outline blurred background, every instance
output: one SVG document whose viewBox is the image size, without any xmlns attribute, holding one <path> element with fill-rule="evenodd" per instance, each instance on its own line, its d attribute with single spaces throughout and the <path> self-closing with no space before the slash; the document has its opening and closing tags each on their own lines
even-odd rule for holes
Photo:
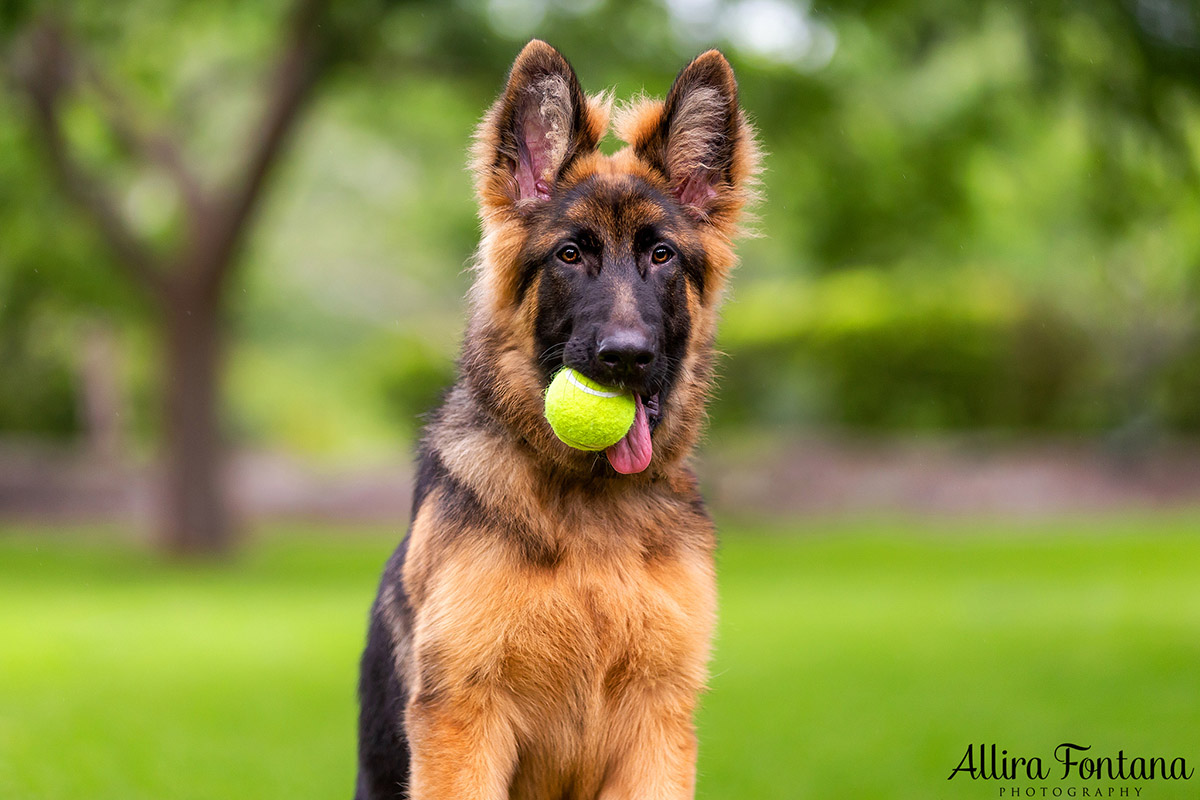
<svg viewBox="0 0 1200 800">
<path fill-rule="evenodd" d="M 1200 760 L 1200 589 L 1200 102 L 1200 6 L 1190 0 L 789 2 L 785 0 L 458 0 L 439 2 L 252 0 L 17 3 L 0 6 L 0 615 L 0 796 L 10 797 L 317 796 L 349 792 L 353 768 L 354 665 L 377 572 L 407 524 L 412 452 L 422 419 L 452 380 L 478 228 L 465 158 L 473 128 L 524 41 L 537 35 L 565 52 L 588 91 L 662 95 L 687 59 L 714 45 L 728 54 L 768 155 L 758 237 L 745 242 L 721 327 L 722 375 L 698 469 L 722 526 L 723 626 L 701 729 L 701 796 L 995 796 L 988 784 L 944 780 L 973 741 L 1044 755 L 1065 738 Z M 1193 783 L 1156 784 L 1155 797 L 1195 797 Z"/>
</svg>

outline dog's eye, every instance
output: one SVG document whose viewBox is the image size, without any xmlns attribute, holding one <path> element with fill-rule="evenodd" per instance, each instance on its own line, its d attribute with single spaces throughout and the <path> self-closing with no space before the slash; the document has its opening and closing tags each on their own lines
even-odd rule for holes
<svg viewBox="0 0 1200 800">
<path fill-rule="evenodd" d="M 578 248 L 573 245 L 567 245 L 558 250 L 557 257 L 563 262 L 569 264 L 577 264 L 581 259 L 581 254 Z"/>
<path fill-rule="evenodd" d="M 665 245 L 659 245 L 654 248 L 651 255 L 651 259 L 654 264 L 663 264 L 670 260 L 674 255 L 673 251 Z"/>
</svg>

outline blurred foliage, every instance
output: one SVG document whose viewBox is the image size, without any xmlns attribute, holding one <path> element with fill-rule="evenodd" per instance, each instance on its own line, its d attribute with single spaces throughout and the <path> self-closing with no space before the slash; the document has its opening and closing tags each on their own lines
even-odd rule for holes
<svg viewBox="0 0 1200 800">
<path fill-rule="evenodd" d="M 770 285 L 750 288 L 735 306 L 726 325 L 725 346 L 738 355 L 728 361 L 715 415 L 725 422 L 786 424 L 800 416 L 854 427 L 914 429 L 956 428 L 1087 429 L 1094 424 L 1087 403 L 1074 395 L 1089 379 L 1088 370 L 1095 357 L 1083 332 L 1053 308 L 1029 307 L 995 276 L 959 272 L 951 285 L 930 283 L 922 273 L 906 276 L 870 269 L 843 270 L 785 293 Z M 769 321 L 784 317 L 783 302 L 792 307 L 792 324 L 785 330 Z"/>
<path fill-rule="evenodd" d="M 9 390 L 0 393 L 0 430 L 20 431 L 28 434 L 55 436 L 71 435 L 78 432 L 72 375 L 62 355 L 61 334 L 53 329 L 55 321 L 52 315 L 33 313 L 33 309 L 43 304 L 37 295 L 45 288 L 9 275 L 13 279 L 4 287 L 5 312 L 0 319 L 0 371 Z"/>
<path fill-rule="evenodd" d="M 335 66 L 264 209 L 235 292 L 227 404 L 241 441 L 351 458 L 388 452 L 411 435 L 452 375 L 477 228 L 465 155 L 474 123 L 499 89 L 513 55 L 530 35 L 543 37 L 567 53 L 587 89 L 662 94 L 685 59 L 714 44 L 728 52 L 769 155 L 759 239 L 745 243 L 722 334 L 724 379 L 712 417 L 716 428 L 829 424 L 876 429 L 988 428 L 1099 433 L 1124 429 L 1200 432 L 1200 9 L 1186 0 L 1135 0 L 953 3 L 936 0 L 791 4 L 778 0 L 591 0 L 459 0 L 451 3 L 337 3 Z M 0 101 L 0 431 L 75 432 L 77 321 L 99 315 L 116 321 L 135 360 L 154 357 L 144 338 L 146 308 L 110 271 L 91 231 L 55 193 L 15 92 L 5 86 Z M 113 83 L 127 89 L 139 114 L 178 133 L 188 155 L 216 176 L 230 168 L 275 30 L 288 11 L 284 0 L 196 3 L 85 3 L 58 7 Z M 167 240 L 180 222 L 159 174 L 138 167 L 105 132 L 85 96 L 71 112 L 70 138 L 115 183 L 143 231 Z M 21 61 L 20 28 L 37 4 L 17 4 L 0 17 L 6 63 Z M 128 368 L 130 398 L 145 397 L 153 370 Z"/>
</svg>

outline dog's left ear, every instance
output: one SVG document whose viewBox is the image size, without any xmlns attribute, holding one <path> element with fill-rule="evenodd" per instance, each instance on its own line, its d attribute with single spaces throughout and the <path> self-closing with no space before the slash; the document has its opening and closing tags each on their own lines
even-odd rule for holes
<svg viewBox="0 0 1200 800">
<path fill-rule="evenodd" d="M 505 90 L 486 115 L 477 132 L 474 155 L 477 187 L 481 202 L 488 208 L 527 208 L 549 198 L 559 178 L 575 158 L 596 149 L 608 123 L 608 97 L 601 96 L 588 101 L 571 66 L 557 50 L 545 42 L 534 39 L 520 52 L 510 71 Z"/>
<path fill-rule="evenodd" d="M 752 189 L 758 169 L 758 154 L 753 131 L 738 103 L 738 89 L 732 68 L 721 52 L 711 50 L 702 54 L 680 71 L 663 104 L 645 103 L 631 108 L 619 122 L 621 136 L 633 147 L 636 154 L 666 175 L 676 197 L 688 212 L 698 219 L 716 224 L 734 224 L 743 206 L 754 197 Z"/>
</svg>

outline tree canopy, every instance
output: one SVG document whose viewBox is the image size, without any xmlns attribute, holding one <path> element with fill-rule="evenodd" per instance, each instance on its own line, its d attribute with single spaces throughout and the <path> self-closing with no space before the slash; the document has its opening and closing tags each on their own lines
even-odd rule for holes
<svg viewBox="0 0 1200 800">
<path fill-rule="evenodd" d="M 245 269 L 233 278 L 230 315 L 229 425 L 238 442 L 337 457 L 383 455 L 408 437 L 450 378 L 477 229 L 464 162 L 470 135 L 523 41 L 536 34 L 571 58 L 587 90 L 661 94 L 685 59 L 712 45 L 727 50 L 768 153 L 760 238 L 745 246 L 721 334 L 728 360 L 713 425 L 841 425 L 874 429 L 982 428 L 1103 433 L 1135 426 L 1189 433 L 1200 427 L 1199 286 L 1200 11 L 1184 0 L 1134 0 L 959 3 L 905 0 L 810 5 L 772 0 L 666 1 L 459 0 L 451 3 L 332 3 L 327 75 L 247 241 Z M 44 9 L 29 3 L 6 6 L 0 25 L 9 77 L 0 94 L 0 372 L 0 431 L 69 437 L 79 433 L 77 342 L 97 317 L 116 330 L 125 348 L 123 380 L 140 436 L 154 437 L 151 309 L 115 270 L 95 229 L 55 189 L 27 104 L 10 79 L 27 55 L 22 32 Z M 245 121 L 289 5 L 281 0 L 244 2 L 78 3 L 54 8 L 106 81 L 121 88 L 130 124 L 172 131 L 207 186 L 218 186 L 244 156 Z M 101 122 L 108 99 L 92 90 L 64 107 L 65 134 L 89 167 L 109 181 L 140 235 L 165 250 L 179 238 L 184 216 L 161 165 L 145 165 Z"/>
</svg>

